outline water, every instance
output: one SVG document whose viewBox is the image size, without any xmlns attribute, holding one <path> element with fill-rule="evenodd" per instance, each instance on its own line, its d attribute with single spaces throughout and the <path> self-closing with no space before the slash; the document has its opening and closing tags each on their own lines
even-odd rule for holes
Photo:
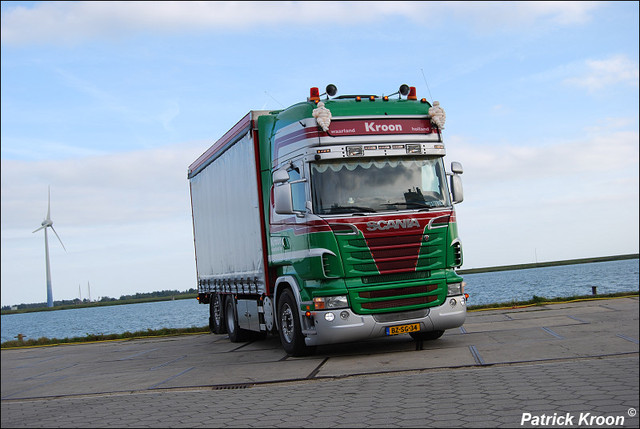
<svg viewBox="0 0 640 429">
<path fill-rule="evenodd" d="M 201 305 L 195 299 L 187 299 L 96 307 L 14 314 L 1 316 L 1 342 L 12 340 L 20 333 L 26 335 L 26 339 L 36 339 L 44 337 L 61 339 L 67 337 L 83 337 L 89 334 L 120 334 L 126 332 L 145 331 L 149 329 L 202 327 L 208 325 L 209 309 L 208 305 Z"/>
<path fill-rule="evenodd" d="M 505 303 L 514 301 L 525 301 L 531 299 L 534 295 L 547 298 L 566 297 L 578 295 L 590 295 L 592 291 L 592 286 L 596 286 L 598 294 L 632 291 L 638 291 L 639 283 L 639 259 L 602 262 L 508 271 L 467 274 L 463 276 L 466 283 L 465 292 L 470 295 L 469 305 L 479 305 L 495 303 Z"/>
<path fill-rule="evenodd" d="M 1 315 L 1 342 L 12 340 L 20 333 L 26 335 L 26 339 L 49 338 L 83 337 L 87 334 L 120 334 L 126 331 L 132 332 L 150 329 L 202 327 L 208 325 L 208 306 L 199 304 L 195 298 L 180 300 L 39 312 L 5 315 Z M 596 285 L 598 294 L 632 291 L 637 291 L 639 283 L 639 259 L 627 260 L 486 273 L 468 274 L 463 276 L 467 284 L 465 290 L 470 296 L 469 305 L 476 305 L 529 300 L 535 295 L 549 298 L 591 294 L 591 287 Z"/>
</svg>

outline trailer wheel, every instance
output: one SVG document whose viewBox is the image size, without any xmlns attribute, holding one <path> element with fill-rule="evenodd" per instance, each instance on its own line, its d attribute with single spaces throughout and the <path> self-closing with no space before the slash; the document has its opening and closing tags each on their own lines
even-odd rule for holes
<svg viewBox="0 0 640 429">
<path fill-rule="evenodd" d="M 227 332 L 227 329 L 224 318 L 224 311 L 223 299 L 219 293 L 215 293 L 210 300 L 210 310 L 209 327 L 211 332 L 215 334 L 223 334 Z"/>
<path fill-rule="evenodd" d="M 277 318 L 281 343 L 286 353 L 295 356 L 304 356 L 313 353 L 315 347 L 306 346 L 303 334 L 302 334 L 298 312 L 295 298 L 290 290 L 286 288 L 283 292 L 278 301 L 278 305 Z"/>
<path fill-rule="evenodd" d="M 417 332 L 411 332 L 410 335 L 414 340 L 419 340 L 417 341 L 425 340 L 423 341 L 435 340 L 439 338 L 443 335 L 445 331 L 443 330 L 435 330 L 437 331 Z"/>
<path fill-rule="evenodd" d="M 237 311 L 233 296 L 227 296 L 225 307 L 225 312 L 226 328 L 231 342 L 241 342 L 245 340 L 246 335 L 246 331 L 239 328 L 238 322 Z"/>
</svg>

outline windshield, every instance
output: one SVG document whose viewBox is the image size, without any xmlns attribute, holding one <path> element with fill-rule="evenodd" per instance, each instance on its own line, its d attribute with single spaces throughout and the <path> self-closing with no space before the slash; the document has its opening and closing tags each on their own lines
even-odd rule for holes
<svg viewBox="0 0 640 429">
<path fill-rule="evenodd" d="M 343 159 L 311 164 L 311 178 L 313 194 L 314 212 L 318 214 L 334 214 L 389 211 L 412 209 L 425 209 L 448 206 L 450 202 L 445 181 L 445 174 L 441 157 L 425 158 L 404 157 L 392 159 Z"/>
</svg>

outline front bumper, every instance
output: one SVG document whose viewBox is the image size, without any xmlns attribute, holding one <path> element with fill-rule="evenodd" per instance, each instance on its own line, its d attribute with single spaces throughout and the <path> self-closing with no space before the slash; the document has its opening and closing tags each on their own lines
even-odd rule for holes
<svg viewBox="0 0 640 429">
<path fill-rule="evenodd" d="M 350 309 L 343 309 L 324 311 L 316 311 L 314 317 L 314 329 L 305 330 L 305 344 L 309 346 L 348 342 L 383 336 L 385 336 L 387 327 L 419 322 L 421 331 L 430 331 L 451 329 L 462 326 L 466 317 L 466 303 L 463 295 L 447 297 L 445 303 L 440 306 L 428 308 L 423 310 L 375 315 L 357 315 Z M 333 321 L 328 321 L 324 315 L 328 313 L 334 313 Z"/>
</svg>

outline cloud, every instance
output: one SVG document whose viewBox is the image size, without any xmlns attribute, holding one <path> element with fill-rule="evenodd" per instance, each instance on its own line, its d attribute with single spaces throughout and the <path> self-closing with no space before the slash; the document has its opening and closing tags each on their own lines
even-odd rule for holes
<svg viewBox="0 0 640 429">
<path fill-rule="evenodd" d="M 565 79 L 563 83 L 585 88 L 592 92 L 602 89 L 608 86 L 619 84 L 630 86 L 638 87 L 639 71 L 637 62 L 635 63 L 625 55 L 620 54 L 599 60 L 595 60 L 591 59 L 584 62 L 584 70 L 581 75 Z"/>
<path fill-rule="evenodd" d="M 456 136 L 449 137 L 448 158 L 464 162 L 466 174 L 470 172 L 486 187 L 494 186 L 505 180 L 532 183 L 535 187 L 540 180 L 553 178 L 557 180 L 567 177 L 601 181 L 602 177 L 616 174 L 637 175 L 638 170 L 639 144 L 640 139 L 637 131 L 627 131 L 621 130 L 605 133 L 588 135 L 580 140 L 548 142 L 539 146 L 529 146 L 505 144 L 472 144 Z"/>
<path fill-rule="evenodd" d="M 354 17 L 358 17 L 358 22 L 369 23 L 396 17 L 408 20 L 428 23 L 433 27 L 451 15 L 485 31 L 494 31 L 498 29 L 522 30 L 541 22 L 562 25 L 580 24 L 590 20 L 591 13 L 599 4 L 592 2 L 355 2 L 128 2 L 114 2 L 41 2 L 31 7 L 3 5 L 1 32 L 2 43 L 14 45 L 33 44 L 83 43 L 91 39 L 120 38 L 142 33 L 162 34 L 183 31 L 212 31 L 229 30 L 238 31 L 261 26 L 271 27 L 285 24 L 299 26 L 335 24 L 342 25 L 353 25 Z"/>
<path fill-rule="evenodd" d="M 207 148 L 207 143 L 202 142 L 164 147 L 159 149 L 136 151 L 76 159 L 40 161 L 33 162 L 2 159 L 2 231 L 30 229 L 33 224 L 39 224 L 46 211 L 46 189 L 50 184 L 52 196 L 52 216 L 55 212 L 55 218 L 74 226 L 140 224 L 147 222 L 179 218 L 189 214 L 190 207 L 186 175 L 188 165 Z"/>
</svg>

